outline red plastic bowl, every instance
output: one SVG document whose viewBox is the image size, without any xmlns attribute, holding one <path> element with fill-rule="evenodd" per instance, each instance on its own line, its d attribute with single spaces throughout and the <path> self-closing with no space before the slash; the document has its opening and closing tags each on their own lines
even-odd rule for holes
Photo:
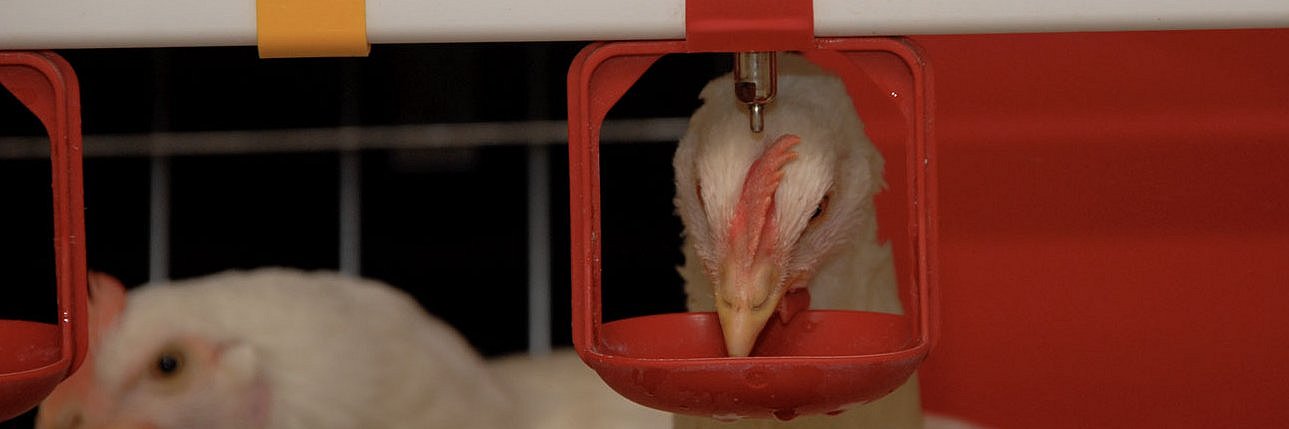
<svg viewBox="0 0 1289 429">
<path fill-rule="evenodd" d="M 2 374 L 0 385 L 0 420 L 5 420 L 26 412 L 48 395 L 59 382 L 66 376 L 67 368 L 64 362 L 60 362 L 61 351 L 59 326 L 55 325 L 23 321 L 3 320 L 0 323 L 0 374 Z"/>
<path fill-rule="evenodd" d="M 902 315 L 852 311 L 803 311 L 785 325 L 774 318 L 762 333 L 751 357 L 727 358 L 716 313 L 680 313 L 639 317 L 607 323 L 601 327 L 599 352 L 583 355 L 609 385 L 626 398 L 647 406 L 676 413 L 707 415 L 722 419 L 770 417 L 786 420 L 800 415 L 841 412 L 844 408 L 878 399 L 902 385 L 926 355 L 909 348 L 916 341 L 911 328 Z"/>
</svg>

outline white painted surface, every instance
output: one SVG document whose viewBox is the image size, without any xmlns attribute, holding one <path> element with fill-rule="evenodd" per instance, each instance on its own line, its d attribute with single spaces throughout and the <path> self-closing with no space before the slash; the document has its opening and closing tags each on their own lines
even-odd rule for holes
<svg viewBox="0 0 1289 429">
<path fill-rule="evenodd" d="M 1077 31 L 1144 30 L 1289 27 L 1289 0 L 1136 0 L 816 0 L 816 35 L 825 36 Z M 411 0 L 367 0 L 369 39 L 372 43 L 669 39 L 684 37 L 684 0 L 554 0 L 532 1 L 498 0 L 440 1 Z M 0 49 L 254 45 L 256 40 L 255 0 L 0 0 Z"/>
</svg>

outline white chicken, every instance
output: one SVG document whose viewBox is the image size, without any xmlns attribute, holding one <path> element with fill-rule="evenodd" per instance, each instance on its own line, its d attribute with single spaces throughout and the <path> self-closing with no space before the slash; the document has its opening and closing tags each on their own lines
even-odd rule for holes
<svg viewBox="0 0 1289 429">
<path fill-rule="evenodd" d="M 800 300 L 783 297 L 808 288 L 811 307 L 901 313 L 890 246 L 879 242 L 873 196 L 883 188 L 883 158 L 866 136 L 842 82 L 797 55 L 782 55 L 776 99 L 766 107 L 764 132 L 755 134 L 748 128 L 747 110 L 736 98 L 731 74 L 713 80 L 701 93 L 704 104 L 695 112 L 674 157 L 677 190 L 675 204 L 685 228 L 684 265 L 680 267 L 691 311 L 717 311 L 728 352 L 732 356 L 747 356 L 761 330 L 776 311 L 786 319 L 801 306 Z M 753 420 L 725 423 L 703 417 L 675 416 L 675 428 L 922 428 L 923 422 L 916 376 L 885 398 L 835 416 L 804 416 L 791 421 Z"/>
<path fill-rule="evenodd" d="M 514 404 L 466 342 L 453 329 L 426 314 L 412 298 L 383 284 L 329 273 L 308 273 L 284 269 L 262 269 L 246 272 L 228 272 L 192 280 L 146 286 L 131 292 L 119 321 L 105 332 L 94 356 L 94 383 L 87 395 L 97 398 L 62 409 L 41 409 L 41 427 L 59 429 L 88 428 L 186 429 L 217 428 L 515 428 Z"/>
<path fill-rule="evenodd" d="M 521 355 L 491 360 L 487 363 L 490 369 L 510 392 L 519 398 L 517 413 L 523 417 L 523 424 L 517 427 L 528 429 L 653 429 L 666 428 L 671 422 L 670 414 L 634 403 L 611 390 L 592 369 L 585 365 L 572 349 L 555 350 L 551 355 L 538 357 Z"/>
<path fill-rule="evenodd" d="M 485 393 L 474 397 L 486 402 L 443 411 L 449 416 L 478 415 L 483 418 L 503 416 L 503 420 L 515 422 L 514 427 L 533 429 L 611 428 L 620 429 L 648 429 L 665 427 L 671 419 L 668 414 L 636 404 L 614 393 L 570 350 L 558 350 L 548 356 L 511 356 L 487 361 L 487 372 L 493 376 L 468 379 L 460 377 L 424 386 L 450 394 L 462 383 L 484 385 L 479 390 Z M 87 364 L 61 384 L 41 405 L 37 419 L 37 429 L 64 429 L 104 427 L 105 420 L 118 420 L 107 413 L 113 405 L 95 378 L 95 365 Z M 87 362 L 92 362 L 99 353 L 99 333 L 112 325 L 126 305 L 126 291 L 119 281 L 105 274 L 93 273 L 90 277 L 90 325 L 91 344 Z M 277 277 L 278 283 L 310 282 L 320 278 L 342 283 L 355 282 L 325 274 L 314 274 L 287 270 L 274 274 L 218 275 L 207 284 L 214 282 L 222 286 L 203 286 L 207 288 L 226 288 L 229 283 L 248 282 L 262 285 L 263 275 Z M 204 314 L 207 310 L 189 312 L 181 309 L 200 307 L 211 301 L 167 302 L 173 318 L 165 321 Z M 499 403 L 487 386 L 495 382 L 508 397 L 525 399 Z M 135 427 L 151 425 L 148 418 L 122 418 L 118 426 Z M 467 348 L 466 344 L 450 337 L 433 345 L 440 348 Z M 469 350 L 461 353 L 446 353 L 450 359 L 473 359 Z M 223 384 L 211 378 L 203 378 L 201 382 L 191 386 Z M 208 414 L 203 405 L 194 405 L 198 408 L 186 410 L 198 414 Z M 163 302 L 158 300 L 141 300 L 146 307 Z M 465 362 L 466 374 L 476 371 L 473 364 Z M 186 395 L 186 389 L 177 389 L 165 394 Z M 255 330 L 292 329 L 283 325 Z M 234 423 L 212 423 L 211 427 L 228 427 Z M 444 364 L 443 358 L 430 358 L 429 363 Z M 402 311 L 403 304 L 397 304 L 391 310 Z M 301 352 L 301 360 L 315 352 Z M 424 356 L 422 352 L 410 351 L 411 356 Z M 303 333 L 317 335 L 320 331 L 310 330 Z M 181 284 L 182 291 L 194 290 Z M 352 427 L 394 427 L 361 425 Z M 165 330 L 148 329 L 161 334 Z M 453 425 L 448 427 L 473 427 Z"/>
</svg>

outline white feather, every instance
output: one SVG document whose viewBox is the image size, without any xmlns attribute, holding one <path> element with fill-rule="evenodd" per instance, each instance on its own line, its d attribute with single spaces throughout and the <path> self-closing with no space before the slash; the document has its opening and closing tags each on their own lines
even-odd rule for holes
<svg viewBox="0 0 1289 429">
<path fill-rule="evenodd" d="M 686 281 L 692 310 L 710 310 L 711 283 L 704 279 L 726 245 L 725 228 L 730 224 L 748 169 L 772 139 L 785 134 L 796 134 L 803 142 L 794 148 L 798 157 L 784 168 L 784 177 L 774 199 L 780 249 L 791 249 L 787 275 L 822 264 L 816 276 L 824 277 L 811 284 L 811 293 L 824 295 L 818 307 L 901 312 L 892 277 L 873 276 L 873 283 L 856 283 L 852 271 L 877 272 L 891 266 L 889 248 L 877 242 L 875 209 L 871 198 L 884 187 L 882 156 L 867 138 L 841 81 L 796 56 L 783 56 L 780 71 L 778 96 L 767 108 L 765 132 L 757 134 L 747 128 L 746 108 L 734 98 L 732 76 L 725 75 L 709 83 L 700 95 L 705 104 L 692 115 L 689 128 L 679 145 L 674 160 L 677 188 L 676 205 L 686 229 L 686 265 L 681 271 Z M 890 292 L 889 296 L 865 302 L 831 299 L 831 295 L 851 295 L 853 289 Z M 817 227 L 806 229 L 812 214 L 826 193 L 831 195 L 826 214 Z"/>
<path fill-rule="evenodd" d="M 177 428 L 247 427 L 245 421 L 228 421 L 228 415 L 211 410 L 215 404 L 235 402 L 247 393 L 245 380 L 253 380 L 267 391 L 266 429 L 386 428 L 514 428 L 513 403 L 466 342 L 448 326 L 428 316 L 410 296 L 382 284 L 331 273 L 308 273 L 284 269 L 262 269 L 248 272 L 229 272 L 187 281 L 145 286 L 131 293 L 118 325 L 108 332 L 96 361 L 99 385 L 119 401 L 110 418 L 127 421 L 182 422 Z M 156 388 L 159 383 L 138 375 L 166 345 L 178 338 L 190 338 L 231 347 L 218 362 L 219 374 L 197 377 L 176 388 Z"/>
<path fill-rule="evenodd" d="M 519 399 L 517 413 L 525 417 L 522 428 L 533 429 L 656 429 L 668 427 L 671 420 L 670 414 L 642 406 L 626 399 L 610 389 L 593 370 L 586 366 L 572 350 L 557 350 L 548 356 L 538 357 L 519 355 L 489 361 L 489 368 Z"/>
<path fill-rule="evenodd" d="M 101 316 L 91 320 L 91 329 L 109 329 L 107 346 L 94 341 L 88 358 L 106 373 L 87 372 L 64 384 L 41 407 L 38 429 L 155 428 L 414 428 L 641 429 L 667 427 L 671 415 L 636 404 L 616 394 L 570 350 L 558 350 L 548 356 L 510 356 L 481 363 L 468 344 L 442 323 L 422 313 L 411 297 L 379 283 L 326 273 L 279 269 L 263 269 L 249 272 L 229 272 L 203 278 L 137 288 L 129 294 L 129 310 L 121 313 L 127 299 L 123 285 L 100 274 L 89 307 Z M 223 345 L 217 363 L 189 356 L 186 372 L 170 381 L 139 376 L 175 338 L 201 339 L 192 343 Z M 254 411 L 263 408 L 264 419 L 255 419 Z M 114 326 L 119 314 L 127 320 Z"/>
</svg>

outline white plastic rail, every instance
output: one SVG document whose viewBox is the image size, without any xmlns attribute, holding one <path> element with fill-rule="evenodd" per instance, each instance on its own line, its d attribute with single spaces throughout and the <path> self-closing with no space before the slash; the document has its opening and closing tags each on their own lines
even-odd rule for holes
<svg viewBox="0 0 1289 429">
<path fill-rule="evenodd" d="M 823 36 L 942 34 L 1289 27 L 1289 1 L 1281 0 L 863 0 L 815 0 L 816 35 Z M 591 40 L 676 39 L 684 36 L 684 0 L 477 0 L 437 1 L 413 0 L 367 0 L 368 38 L 373 43 L 485 42 Z M 256 41 L 255 0 L 0 0 L 0 49 L 34 49 L 213 46 L 255 45 Z"/>
</svg>

